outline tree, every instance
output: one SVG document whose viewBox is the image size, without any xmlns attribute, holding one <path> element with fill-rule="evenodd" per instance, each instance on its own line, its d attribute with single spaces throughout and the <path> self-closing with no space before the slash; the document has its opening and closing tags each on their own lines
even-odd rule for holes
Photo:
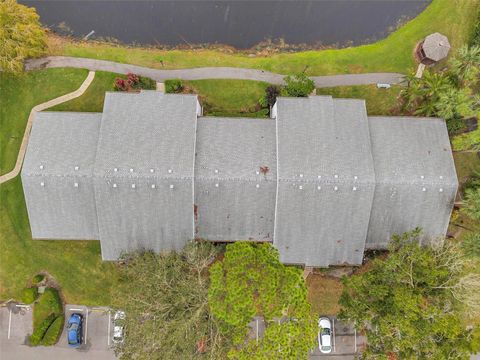
<svg viewBox="0 0 480 360">
<path fill-rule="evenodd" d="M 220 320 L 224 331 L 230 335 L 236 346 L 230 353 L 230 357 L 242 359 L 269 359 L 273 358 L 292 359 L 307 358 L 309 350 L 313 348 L 315 339 L 315 320 L 310 314 L 310 306 L 307 300 L 307 290 L 300 269 L 283 265 L 279 260 L 278 250 L 268 243 L 258 244 L 247 242 L 237 242 L 227 246 L 223 261 L 215 263 L 210 269 L 211 285 L 209 291 L 209 303 L 213 315 Z M 252 321 L 254 316 L 263 316 L 267 325 L 264 337 L 258 344 L 253 340 L 243 346 L 248 330 L 247 325 Z"/>
<path fill-rule="evenodd" d="M 182 251 L 159 254 L 151 252 L 136 252 L 123 257 L 123 261 L 119 268 L 120 274 L 118 287 L 114 289 L 113 297 L 115 307 L 124 310 L 126 314 L 125 323 L 126 335 L 123 343 L 116 347 L 116 354 L 122 359 L 188 359 L 197 358 L 201 352 L 204 358 L 213 359 L 224 359 L 229 346 L 219 329 L 217 322 L 210 313 L 208 305 L 208 268 L 216 255 L 216 250 L 212 244 L 191 242 Z"/>
<path fill-rule="evenodd" d="M 465 189 L 465 198 L 463 204 L 462 211 L 474 220 L 480 220 L 480 188 L 476 188 L 472 189 Z"/>
<path fill-rule="evenodd" d="M 308 76 L 303 73 L 299 73 L 292 76 L 285 76 L 284 80 L 286 84 L 283 89 L 286 96 L 299 97 L 308 97 L 312 92 L 315 88 L 314 82 Z"/>
<path fill-rule="evenodd" d="M 368 346 L 362 356 L 366 359 L 469 359 L 470 353 L 479 350 L 477 334 L 474 330 L 466 328 L 463 321 L 464 313 L 460 310 L 464 305 L 470 313 L 478 314 L 480 304 L 477 292 L 480 280 L 478 275 L 464 273 L 466 266 L 458 246 L 449 242 L 421 246 L 418 241 L 419 229 L 393 238 L 389 248 L 389 257 L 373 260 L 370 270 L 343 280 L 345 287 L 340 300 L 342 307 L 340 316 L 355 322 L 358 328 L 366 333 Z"/>
<path fill-rule="evenodd" d="M 5 72 L 18 73 L 23 72 L 23 63 L 26 58 L 39 56 L 43 53 L 45 46 L 45 34 L 40 24 L 38 16 L 34 8 L 30 8 L 23 5 L 17 4 L 15 0 L 2 0 L 0 3 L 0 69 Z"/>
<path fill-rule="evenodd" d="M 472 85 L 477 82 L 477 78 L 479 74 L 480 70 L 480 46 L 473 46 L 469 47 L 464 44 L 458 51 L 455 57 L 453 57 L 450 61 L 451 72 L 457 82 L 458 86 L 468 86 Z"/>
</svg>

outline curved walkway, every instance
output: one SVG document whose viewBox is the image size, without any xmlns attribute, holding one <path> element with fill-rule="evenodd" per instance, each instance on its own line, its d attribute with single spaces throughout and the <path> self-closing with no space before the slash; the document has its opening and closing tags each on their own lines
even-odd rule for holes
<svg viewBox="0 0 480 360">
<path fill-rule="evenodd" d="M 203 79 L 237 79 L 262 81 L 274 84 L 283 84 L 284 75 L 256 69 L 252 69 L 229 67 L 207 67 L 186 69 L 168 70 L 163 70 L 144 67 L 135 65 L 125 64 L 109 61 L 84 58 L 57 56 L 53 56 L 43 58 L 27 60 L 25 66 L 26 70 L 32 70 L 46 68 L 68 67 L 79 68 L 84 68 L 95 71 L 106 71 L 125 74 L 128 73 L 133 73 L 150 78 L 158 82 L 163 82 L 168 79 L 198 80 Z M 315 83 L 315 87 L 327 87 L 353 85 L 361 85 L 381 83 L 396 84 L 403 82 L 404 75 L 397 73 L 367 73 L 365 74 L 351 74 L 324 76 L 312 76 L 311 78 Z"/>
<path fill-rule="evenodd" d="M 82 95 L 93 81 L 95 75 L 95 71 L 90 71 L 87 77 L 82 84 L 78 89 L 72 92 L 37 105 L 33 107 L 28 118 L 25 130 L 15 166 L 13 170 L 1 176 L 0 177 L 0 184 L 10 180 L 17 176 L 20 172 L 25 154 L 28 141 L 30 135 L 31 129 L 36 112 L 38 112 L 78 97 Z"/>
</svg>

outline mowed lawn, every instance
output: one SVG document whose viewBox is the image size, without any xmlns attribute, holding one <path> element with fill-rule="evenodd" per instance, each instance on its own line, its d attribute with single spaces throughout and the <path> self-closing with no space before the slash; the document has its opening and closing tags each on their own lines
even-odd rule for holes
<svg viewBox="0 0 480 360">
<path fill-rule="evenodd" d="M 133 48 L 117 45 L 108 45 L 99 43 L 59 41 L 51 38 L 49 54 L 101 59 L 165 69 L 186 68 L 209 66 L 229 66 L 261 69 L 283 74 L 305 71 L 310 75 L 373 72 L 398 72 L 405 73 L 411 71 L 414 67 L 413 51 L 416 44 L 429 34 L 437 31 L 447 35 L 454 51 L 466 41 L 478 13 L 479 0 L 434 0 L 423 12 L 391 34 L 387 38 L 375 43 L 351 48 L 300 52 L 250 56 L 249 52 L 237 52 L 217 50 L 164 50 Z"/>
<path fill-rule="evenodd" d="M 47 271 L 58 281 L 68 302 L 92 305 L 108 305 L 110 301 L 110 290 L 117 280 L 114 263 L 102 262 L 100 254 L 100 245 L 98 241 L 46 241 L 32 240 L 20 176 L 0 186 L 0 299 L 18 298 L 21 292 L 33 275 L 41 271 Z M 52 69 L 26 73 L 17 79 L 0 73 L 0 93 L 1 113 L 0 132 L 1 140 L 0 165 L 7 171 L 13 167 L 30 109 L 35 105 L 77 89 L 86 77 L 88 71 L 68 69 Z"/>
</svg>

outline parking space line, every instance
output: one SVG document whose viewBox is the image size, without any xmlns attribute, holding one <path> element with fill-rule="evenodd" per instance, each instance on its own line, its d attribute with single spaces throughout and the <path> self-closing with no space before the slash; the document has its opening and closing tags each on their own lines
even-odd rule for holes
<svg viewBox="0 0 480 360">
<path fill-rule="evenodd" d="M 82 312 L 86 309 L 84 309 L 71 308 L 66 310 L 70 311 L 81 311 Z"/>
<path fill-rule="evenodd" d="M 333 352 L 335 352 L 335 318 L 333 318 L 333 331 L 332 329 L 333 337 Z"/>
<path fill-rule="evenodd" d="M 111 313 L 112 312 L 108 311 L 108 322 L 107 339 L 107 345 L 110 346 L 110 335 L 111 319 Z"/>
<path fill-rule="evenodd" d="M 357 339 L 356 326 L 354 329 L 355 342 L 354 340 L 354 352 L 357 353 Z"/>
<path fill-rule="evenodd" d="M 9 310 L 9 317 L 8 330 L 8 334 L 7 338 L 10 339 L 11 329 L 11 324 L 12 312 L 10 308 Z"/>
<path fill-rule="evenodd" d="M 85 338 L 84 342 L 85 344 L 87 343 L 88 329 L 88 308 L 86 308 L 86 314 L 85 331 Z"/>
</svg>

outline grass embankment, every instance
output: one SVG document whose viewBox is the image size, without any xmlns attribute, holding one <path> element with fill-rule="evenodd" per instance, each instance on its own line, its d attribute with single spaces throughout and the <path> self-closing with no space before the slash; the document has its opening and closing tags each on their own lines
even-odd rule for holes
<svg viewBox="0 0 480 360">
<path fill-rule="evenodd" d="M 101 59 L 164 69 L 187 68 L 207 66 L 227 66 L 262 69 L 278 73 L 287 74 L 306 70 L 309 75 L 373 72 L 408 72 L 414 68 L 413 50 L 417 42 L 429 34 L 437 31 L 447 35 L 454 51 L 466 41 L 470 33 L 477 11 L 479 0 L 435 0 L 420 14 L 383 40 L 372 44 L 351 48 L 276 54 L 267 56 L 261 54 L 253 57 L 249 56 L 249 52 L 235 52 L 224 50 L 161 50 L 136 48 L 88 42 L 66 42 L 50 39 L 49 54 Z"/>
<path fill-rule="evenodd" d="M 62 287 L 62 292 L 68 302 L 92 305 L 108 305 L 110 301 L 110 289 L 116 281 L 115 269 L 112 263 L 102 262 L 100 254 L 100 245 L 98 241 L 48 241 L 32 240 L 20 176 L 0 186 L 0 299 L 19 298 L 32 275 L 45 271 L 52 275 Z M 0 74 L 1 83 L 0 100 L 1 106 L 0 139 L 1 146 L 0 157 L 0 165 L 5 172 L 13 168 L 30 109 L 35 105 L 77 89 L 86 77 L 88 71 L 69 69 L 50 69 L 27 73 L 20 77 L 14 77 Z"/>
<path fill-rule="evenodd" d="M 29 114 L 33 106 L 73 91 L 77 89 L 82 83 L 87 75 L 88 71 L 81 69 L 50 69 L 43 71 L 35 71 L 27 73 L 21 76 L 13 76 L 0 72 L 0 175 L 4 174 L 10 171 L 14 168 L 20 146 Z"/>
</svg>

